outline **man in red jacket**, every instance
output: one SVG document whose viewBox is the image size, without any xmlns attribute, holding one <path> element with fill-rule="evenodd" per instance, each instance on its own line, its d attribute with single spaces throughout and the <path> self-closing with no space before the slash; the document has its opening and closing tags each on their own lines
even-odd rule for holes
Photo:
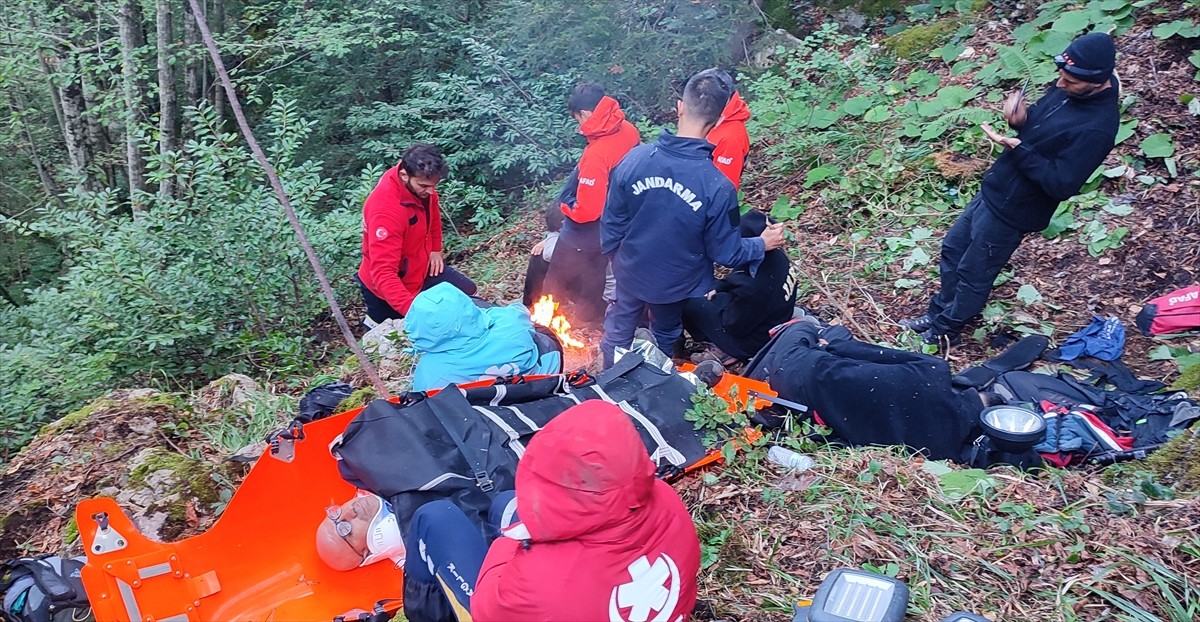
<svg viewBox="0 0 1200 622">
<path fill-rule="evenodd" d="M 376 323 L 404 317 L 417 293 L 441 282 L 448 282 L 469 295 L 477 293 L 476 285 L 467 277 L 446 265 L 442 253 L 442 234 L 439 203 L 436 187 L 448 172 L 448 167 L 435 146 L 415 143 L 404 151 L 400 163 L 385 172 L 363 206 L 363 259 L 356 277 L 363 295 L 369 318 Z"/>
<path fill-rule="evenodd" d="M 716 126 L 708 132 L 706 139 L 714 145 L 713 161 L 717 168 L 732 181 L 735 190 L 739 189 L 745 161 L 750 149 L 750 142 L 745 123 L 752 115 L 746 103 L 735 90 L 724 109 Z"/>
<path fill-rule="evenodd" d="M 628 416 L 614 404 L 591 400 L 566 410 L 535 435 L 517 469 L 515 504 L 510 493 L 498 495 L 488 520 L 503 531 L 488 548 L 478 530 L 457 507 L 445 500 L 423 505 L 413 516 L 404 580 L 436 586 L 450 601 L 454 619 L 461 621 L 648 621 L 678 622 L 689 618 L 695 603 L 700 559 L 699 541 L 690 514 L 672 487 L 655 477 L 655 467 Z M 410 609 L 408 599 L 415 586 L 405 584 L 406 614 L 409 620 L 447 619 L 444 608 L 435 613 Z"/>
<path fill-rule="evenodd" d="M 545 280 L 545 290 L 562 303 L 575 303 L 569 317 L 572 322 L 597 323 L 603 319 L 606 304 L 603 298 L 608 259 L 600 252 L 600 220 L 607 195 L 610 172 L 625 155 L 641 141 L 638 131 L 626 118 L 617 101 L 605 95 L 603 87 L 593 83 L 585 83 L 576 87 L 567 101 L 571 117 L 580 124 L 579 131 L 587 140 L 578 168 L 578 187 L 574 197 L 560 204 L 565 218 Z"/>
</svg>

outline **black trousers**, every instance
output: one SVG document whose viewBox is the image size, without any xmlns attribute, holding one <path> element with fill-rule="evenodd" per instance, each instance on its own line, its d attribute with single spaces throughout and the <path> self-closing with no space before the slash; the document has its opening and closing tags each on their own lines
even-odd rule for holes
<svg viewBox="0 0 1200 622">
<path fill-rule="evenodd" d="M 366 287 L 356 273 L 355 280 L 359 284 L 366 308 L 367 314 L 374 322 L 382 322 L 386 320 L 403 318 L 404 315 L 393 308 L 384 300 L 377 296 Z M 447 282 L 464 292 L 469 296 L 474 296 L 477 292 L 477 286 L 470 278 L 455 270 L 449 266 L 445 266 L 442 273 L 436 276 L 426 276 L 421 288 L 421 292 L 443 282 Z"/>
<path fill-rule="evenodd" d="M 541 254 L 531 254 L 529 259 L 525 276 L 523 295 L 523 304 L 530 309 L 544 293 L 544 284 L 550 263 L 543 258 Z"/>
<path fill-rule="evenodd" d="M 1025 234 L 997 218 L 984 202 L 982 196 L 977 194 L 951 227 L 943 241 L 940 260 L 941 290 L 930 299 L 928 312 L 933 321 L 933 329 L 940 334 L 958 333 L 967 321 L 982 311 L 987 301 L 996 278 L 1020 243 Z"/>
<path fill-rule="evenodd" d="M 574 303 L 570 318 L 572 322 L 598 323 L 603 321 L 607 305 L 603 297 L 608 260 L 600 251 L 600 221 L 580 224 L 565 219 L 545 277 L 543 293 L 552 294 L 559 303 Z"/>
<path fill-rule="evenodd" d="M 703 297 L 687 299 L 683 311 L 683 321 L 684 327 L 694 340 L 710 342 L 732 357 L 742 360 L 750 360 L 766 344 L 770 337 L 768 329 L 756 330 L 739 336 L 730 333 L 722 318 L 722 311 L 729 301 L 729 295 L 725 293 L 717 293 L 711 301 Z"/>
</svg>

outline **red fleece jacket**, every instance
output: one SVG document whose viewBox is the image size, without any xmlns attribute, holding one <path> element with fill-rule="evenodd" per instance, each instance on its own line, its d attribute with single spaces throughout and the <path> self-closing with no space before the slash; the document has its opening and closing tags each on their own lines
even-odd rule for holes
<svg viewBox="0 0 1200 622">
<path fill-rule="evenodd" d="M 578 223 L 597 221 L 601 216 L 607 195 L 609 174 L 625 155 L 640 142 L 640 133 L 626 118 L 617 101 L 605 95 L 600 101 L 590 116 L 580 125 L 580 132 L 588 141 L 579 163 L 579 183 L 574 206 L 563 204 L 562 209 L 565 216 Z"/>
<path fill-rule="evenodd" d="M 750 142 L 745 122 L 751 118 L 751 113 L 745 102 L 735 91 L 723 111 L 720 122 L 706 135 L 707 140 L 714 145 L 713 158 L 715 166 L 733 182 L 735 189 L 739 188 L 745 161 L 750 149 Z"/>
<path fill-rule="evenodd" d="M 681 499 L 669 485 L 655 477 L 655 467 L 629 417 L 614 404 L 591 399 L 567 410 L 534 436 L 516 474 L 517 512 L 522 522 L 492 543 L 482 567 L 471 603 L 471 614 L 476 622 L 571 621 L 681 621 L 689 618 L 695 603 L 700 549 L 695 527 Z"/>
<path fill-rule="evenodd" d="M 438 197 L 436 190 L 430 195 L 427 205 L 412 193 L 398 176 L 399 165 L 386 171 L 363 205 L 363 259 L 357 275 L 370 291 L 385 301 L 399 313 L 406 314 L 415 296 L 420 292 L 429 267 L 429 254 L 442 250 L 442 235 Z"/>
</svg>

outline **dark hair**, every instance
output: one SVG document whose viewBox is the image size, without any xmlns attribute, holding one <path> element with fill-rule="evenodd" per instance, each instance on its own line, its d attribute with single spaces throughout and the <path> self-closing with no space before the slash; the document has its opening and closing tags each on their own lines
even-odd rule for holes
<svg viewBox="0 0 1200 622">
<path fill-rule="evenodd" d="M 562 204 L 557 201 L 553 201 L 546 209 L 545 216 L 547 231 L 552 232 L 559 232 L 562 228 L 564 216 L 562 209 Z"/>
<path fill-rule="evenodd" d="M 733 88 L 733 79 L 725 72 L 716 68 L 710 68 L 697 73 L 690 78 L 686 84 L 682 98 L 689 115 L 706 124 L 715 124 L 731 97 Z"/>
<path fill-rule="evenodd" d="M 589 82 L 580 84 L 575 87 L 568 99 L 567 106 L 571 115 L 575 115 L 583 111 L 593 111 L 601 100 L 606 95 L 604 88 L 598 84 Z"/>
<path fill-rule="evenodd" d="M 399 164 L 408 175 L 421 178 L 440 179 L 445 177 L 450 169 L 436 147 L 428 144 L 418 143 L 410 146 L 403 153 Z"/>
</svg>

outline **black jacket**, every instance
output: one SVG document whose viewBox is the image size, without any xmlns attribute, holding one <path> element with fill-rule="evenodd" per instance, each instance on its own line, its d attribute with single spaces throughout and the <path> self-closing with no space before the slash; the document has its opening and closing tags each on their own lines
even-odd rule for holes
<svg viewBox="0 0 1200 622">
<path fill-rule="evenodd" d="M 1112 149 L 1119 124 L 1119 83 L 1114 75 L 1112 87 L 1087 98 L 1071 97 L 1054 85 L 1029 110 L 1025 126 L 1017 134 L 1022 143 L 1015 149 L 1006 150 L 997 160 L 983 179 L 981 193 L 988 208 L 1002 221 L 1023 232 L 1040 231 L 1047 226 L 1059 203 L 1075 195 Z"/>
<path fill-rule="evenodd" d="M 932 459 L 958 459 L 969 442 L 979 434 L 976 423 L 982 404 L 975 390 L 958 391 L 952 386 L 949 365 L 942 359 L 922 354 L 892 349 L 853 340 L 844 328 L 836 327 L 819 332 L 816 326 L 798 321 L 783 328 L 747 367 L 745 376 L 766 381 L 779 397 L 801 403 L 813 409 L 835 435 L 853 445 L 905 445 L 924 452 Z"/>
<path fill-rule="evenodd" d="M 716 291 L 729 294 L 729 302 L 721 311 L 722 322 L 731 336 L 742 337 L 757 334 L 761 341 L 755 351 L 767 342 L 769 329 L 792 318 L 796 297 L 795 282 L 790 273 L 791 263 L 784 251 L 778 249 L 764 253 L 764 258 L 755 275 L 744 267 L 733 271 L 717 283 Z"/>
</svg>

